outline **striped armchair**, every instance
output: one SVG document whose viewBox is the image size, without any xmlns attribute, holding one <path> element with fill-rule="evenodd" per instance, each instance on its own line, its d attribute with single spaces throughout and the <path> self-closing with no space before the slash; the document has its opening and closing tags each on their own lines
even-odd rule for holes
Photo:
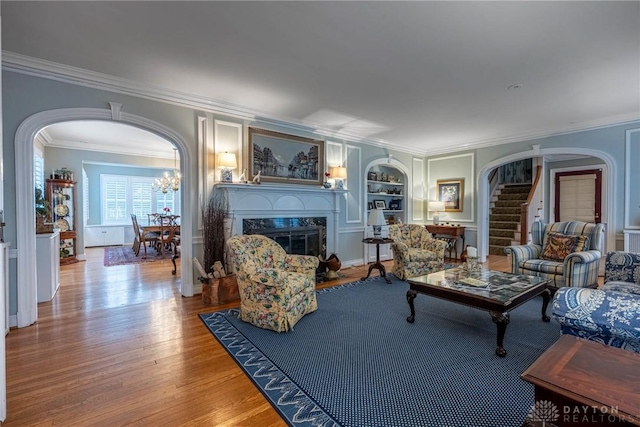
<svg viewBox="0 0 640 427">
<path fill-rule="evenodd" d="M 532 223 L 532 244 L 505 247 L 504 252 L 511 256 L 511 272 L 515 274 L 522 274 L 543 277 L 551 280 L 550 286 L 552 290 L 562 287 L 597 287 L 599 265 L 602 255 L 604 224 L 598 224 L 575 221 L 548 223 L 536 222 Z"/>
</svg>

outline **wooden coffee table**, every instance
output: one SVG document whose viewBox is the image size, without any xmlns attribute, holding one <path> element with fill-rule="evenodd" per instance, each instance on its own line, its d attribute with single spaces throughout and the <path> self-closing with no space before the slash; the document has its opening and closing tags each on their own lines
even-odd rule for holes
<svg viewBox="0 0 640 427">
<path fill-rule="evenodd" d="M 543 297 L 542 311 L 542 321 L 549 322 L 550 318 L 546 314 L 547 307 L 550 299 L 550 294 L 547 288 L 548 280 L 536 276 L 516 275 L 508 273 L 482 269 L 470 272 L 463 267 L 459 267 L 407 279 L 410 288 L 406 296 L 410 309 L 410 315 L 407 319 L 408 323 L 413 323 L 415 319 L 414 300 L 419 293 L 432 296 L 487 311 L 489 312 L 493 322 L 497 325 L 497 346 L 495 353 L 500 357 L 505 357 L 507 353 L 503 345 L 510 311 L 539 295 Z"/>
<path fill-rule="evenodd" d="M 640 354 L 567 335 L 563 335 L 530 366 L 520 377 L 526 381 L 535 385 L 535 405 L 529 413 L 527 421 L 542 422 L 561 427 L 626 425 L 624 426 L 640 426 Z"/>
</svg>

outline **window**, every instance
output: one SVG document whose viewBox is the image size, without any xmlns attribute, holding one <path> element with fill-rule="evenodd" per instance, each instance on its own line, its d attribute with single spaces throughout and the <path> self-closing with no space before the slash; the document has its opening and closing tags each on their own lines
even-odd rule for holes
<svg viewBox="0 0 640 427">
<path fill-rule="evenodd" d="M 102 224 L 129 224 L 131 220 L 130 213 L 135 214 L 139 220 L 146 218 L 148 214 L 162 212 L 164 207 L 170 208 L 173 214 L 179 214 L 179 192 L 171 191 L 165 194 L 152 190 L 153 177 L 114 175 L 101 174 L 101 180 L 102 218 Z"/>
<path fill-rule="evenodd" d="M 41 188 L 45 192 L 44 169 L 44 159 L 42 153 L 38 151 L 34 155 L 34 180 L 35 188 Z"/>
</svg>

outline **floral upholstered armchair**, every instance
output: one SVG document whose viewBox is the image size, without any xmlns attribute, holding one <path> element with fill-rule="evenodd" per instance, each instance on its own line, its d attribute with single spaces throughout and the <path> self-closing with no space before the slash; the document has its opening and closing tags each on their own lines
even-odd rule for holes
<svg viewBox="0 0 640 427">
<path fill-rule="evenodd" d="M 392 272 L 401 280 L 430 273 L 442 269 L 444 262 L 444 255 L 447 242 L 435 238 L 429 233 L 423 225 L 415 224 L 394 224 L 389 226 L 389 237 L 395 241 L 391 245 L 394 262 Z"/>
<path fill-rule="evenodd" d="M 601 289 L 560 288 L 554 297 L 553 304 L 553 317 L 561 326 L 562 333 L 574 335 L 586 339 L 635 352 L 640 353 L 640 254 L 625 252 L 610 252 L 606 255 L 604 284 Z"/>
<path fill-rule="evenodd" d="M 241 302 L 239 318 L 261 328 L 282 332 L 291 329 L 303 316 L 316 310 L 315 276 L 319 261 L 318 257 L 286 254 L 283 248 L 270 238 L 260 235 L 237 235 L 228 239 L 227 244 L 229 248 L 235 268 Z"/>
<path fill-rule="evenodd" d="M 604 230 L 604 224 L 589 223 L 577 221 L 559 222 L 548 224 L 537 221 L 532 224 L 532 244 L 504 247 L 504 252 L 511 255 L 511 272 L 515 274 L 521 274 L 544 277 L 551 280 L 550 286 L 552 290 L 562 287 L 596 287 L 597 283 L 599 266 L 602 255 L 602 245 Z"/>
</svg>

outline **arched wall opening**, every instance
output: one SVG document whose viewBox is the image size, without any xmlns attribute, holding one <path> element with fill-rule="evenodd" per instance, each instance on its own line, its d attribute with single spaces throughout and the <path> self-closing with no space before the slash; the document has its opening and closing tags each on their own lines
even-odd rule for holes
<svg viewBox="0 0 640 427">
<path fill-rule="evenodd" d="M 16 211 L 17 281 L 17 327 L 29 326 L 37 320 L 36 255 L 35 212 L 33 204 L 34 172 L 34 142 L 38 133 L 47 126 L 61 122 L 81 120 L 101 120 L 117 122 L 133 126 L 160 136 L 176 147 L 180 156 L 180 168 L 182 172 L 181 204 L 182 208 L 181 227 L 187 231 L 182 233 L 181 260 L 192 260 L 192 227 L 191 212 L 192 174 L 190 166 L 193 162 L 191 152 L 185 140 L 178 133 L 167 127 L 143 117 L 121 112 L 118 104 L 112 104 L 111 109 L 71 108 L 46 111 L 34 114 L 23 121 L 17 129 L 15 139 Z M 181 268 L 181 295 L 186 296 L 193 296 L 193 274 L 191 268 Z"/>
</svg>

